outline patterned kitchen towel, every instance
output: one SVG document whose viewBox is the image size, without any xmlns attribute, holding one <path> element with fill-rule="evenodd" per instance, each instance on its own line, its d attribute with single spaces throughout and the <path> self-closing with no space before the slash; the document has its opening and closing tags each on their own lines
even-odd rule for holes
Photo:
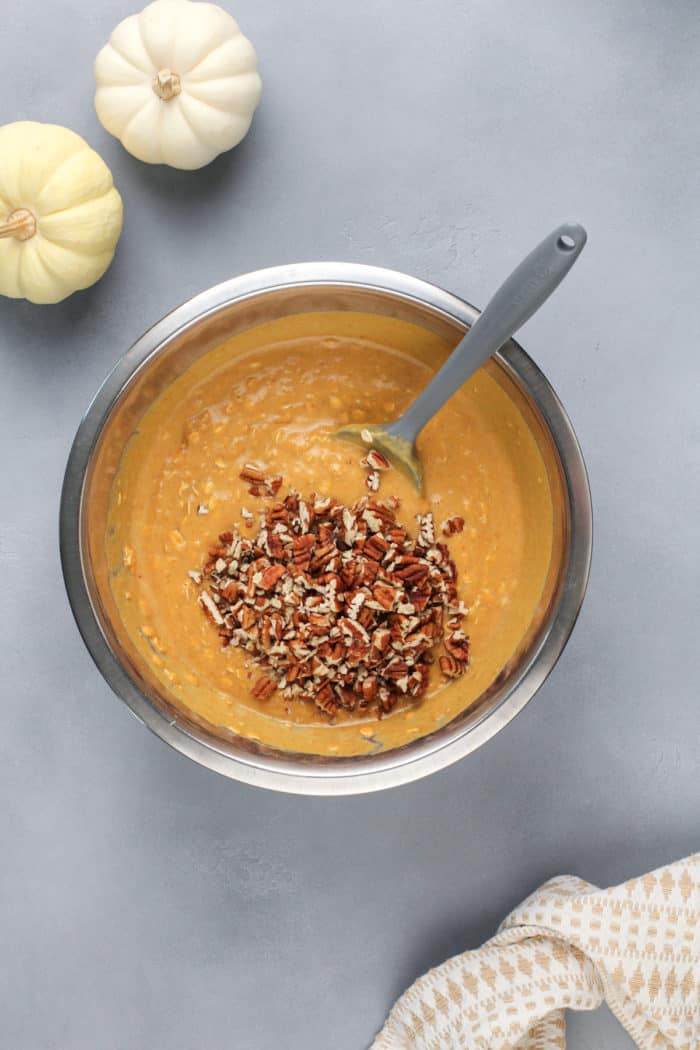
<svg viewBox="0 0 700 1050">
<path fill-rule="evenodd" d="M 399 999 L 370 1050 L 564 1050 L 566 1043 L 564 1009 L 591 1010 L 605 1001 L 642 1050 L 700 1050 L 700 858 L 699 854 L 605 891 L 567 875 L 547 882 L 506 918 L 496 935 L 479 949 L 455 957 L 418 979 Z"/>
</svg>

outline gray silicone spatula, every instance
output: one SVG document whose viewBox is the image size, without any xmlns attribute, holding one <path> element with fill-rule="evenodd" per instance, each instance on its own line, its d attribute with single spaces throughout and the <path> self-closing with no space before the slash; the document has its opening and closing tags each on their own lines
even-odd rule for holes
<svg viewBox="0 0 700 1050">
<path fill-rule="evenodd" d="M 410 476 L 420 492 L 422 488 L 423 469 L 416 450 L 416 439 L 426 424 L 452 395 L 531 317 L 556 289 L 580 254 L 587 240 L 586 230 L 578 224 L 563 224 L 550 233 L 517 267 L 495 293 L 476 321 L 432 380 L 398 420 L 386 423 L 351 424 L 337 431 L 337 436 L 382 452 L 392 463 Z"/>
</svg>

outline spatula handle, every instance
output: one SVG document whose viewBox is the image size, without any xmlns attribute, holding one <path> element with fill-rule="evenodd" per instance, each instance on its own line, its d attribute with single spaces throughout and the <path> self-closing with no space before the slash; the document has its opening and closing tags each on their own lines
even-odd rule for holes
<svg viewBox="0 0 700 1050">
<path fill-rule="evenodd" d="M 580 254 L 587 240 L 586 230 L 578 224 L 563 224 L 550 233 L 517 267 L 496 292 L 471 328 L 433 379 L 398 421 L 386 429 L 414 444 L 418 434 L 437 411 L 537 310 L 558 286 Z"/>
</svg>

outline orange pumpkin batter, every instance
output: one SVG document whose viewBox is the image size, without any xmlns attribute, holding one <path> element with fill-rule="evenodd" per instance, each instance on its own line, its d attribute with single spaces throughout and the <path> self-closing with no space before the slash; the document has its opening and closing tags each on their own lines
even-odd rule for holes
<svg viewBox="0 0 700 1050">
<path fill-rule="evenodd" d="M 331 495 L 349 505 L 366 492 L 360 450 L 332 437 L 344 422 L 395 418 L 421 390 L 450 350 L 441 339 L 405 322 L 358 314 L 315 314 L 289 318 L 247 331 L 200 358 L 154 402 L 128 443 L 113 487 L 107 541 L 113 595 L 128 633 L 171 697 L 208 724 L 285 749 L 320 754 L 354 754 L 400 745 L 451 720 L 491 684 L 519 644 L 542 594 L 552 549 L 552 504 L 545 466 L 536 443 L 517 407 L 494 377 L 482 369 L 441 411 L 420 436 L 419 450 L 425 469 L 425 493 L 420 497 L 407 479 L 393 469 L 383 474 L 380 496 L 395 495 L 401 499 L 400 520 L 413 530 L 416 514 L 432 510 L 437 522 L 454 515 L 465 517 L 465 530 L 448 541 L 458 571 L 459 593 L 471 610 L 464 626 L 471 639 L 471 664 L 464 678 L 450 684 L 435 670 L 427 696 L 415 706 L 406 705 L 379 722 L 370 712 L 340 713 L 333 724 L 309 703 L 285 703 L 278 695 L 260 702 L 249 695 L 256 668 L 241 650 L 220 648 L 218 636 L 196 602 L 198 590 L 187 571 L 200 568 L 217 534 L 234 526 L 245 532 L 242 508 L 257 513 L 260 505 L 238 473 L 251 460 L 284 477 L 284 487 Z"/>
</svg>

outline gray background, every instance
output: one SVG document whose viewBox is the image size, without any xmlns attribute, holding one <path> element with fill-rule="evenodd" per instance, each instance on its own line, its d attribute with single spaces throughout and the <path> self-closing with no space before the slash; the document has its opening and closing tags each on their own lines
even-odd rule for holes
<svg viewBox="0 0 700 1050">
<path fill-rule="evenodd" d="M 0 506 L 0 691 L 0 1045 L 9 1050 L 197 1050 L 364 1049 L 403 987 L 428 967 L 488 937 L 505 913 L 545 878 L 566 871 L 608 885 L 688 853 L 700 846 L 699 711 L 700 358 L 697 342 L 700 15 L 696 0 L 352 0 L 236 0 L 235 14 L 260 51 L 264 100 L 245 144 L 197 174 L 150 168 L 131 158 L 99 125 L 92 108 L 91 59 L 130 4 L 119 0 L 23 0 L 0 25 L 0 123 L 30 118 L 67 124 L 85 136 L 110 163 L 126 206 L 125 229 L 114 264 L 100 284 L 55 308 L 0 302 L 0 438 L 4 450 Z M 277 795 L 231 783 L 180 757 L 144 730 L 104 685 L 78 638 L 64 595 L 57 553 L 57 512 L 63 467 L 80 414 L 114 361 L 147 326 L 190 295 L 234 274 L 295 259 L 339 258 L 392 266 L 433 280 L 482 305 L 512 264 L 557 222 L 571 218 L 586 223 L 591 240 L 574 273 L 521 335 L 569 409 L 586 453 L 594 496 L 597 539 L 589 594 L 575 634 L 551 679 L 522 715 L 479 753 L 427 781 L 371 797 L 326 801 Z M 606 1012 L 571 1019 L 571 1047 L 623 1049 L 631 1043 Z"/>
</svg>

